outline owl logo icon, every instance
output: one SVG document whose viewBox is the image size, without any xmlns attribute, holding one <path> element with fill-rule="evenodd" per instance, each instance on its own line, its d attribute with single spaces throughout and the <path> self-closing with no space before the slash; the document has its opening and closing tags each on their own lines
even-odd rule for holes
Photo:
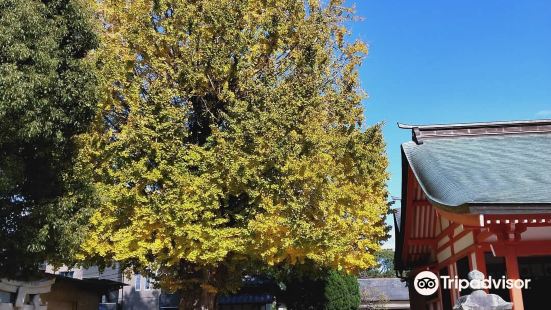
<svg viewBox="0 0 551 310">
<path fill-rule="evenodd" d="M 416 275 L 414 282 L 414 287 L 416 291 L 420 294 L 424 296 L 428 296 L 433 294 L 437 291 L 439 283 L 438 277 L 432 272 L 428 271 L 423 271 Z"/>
</svg>

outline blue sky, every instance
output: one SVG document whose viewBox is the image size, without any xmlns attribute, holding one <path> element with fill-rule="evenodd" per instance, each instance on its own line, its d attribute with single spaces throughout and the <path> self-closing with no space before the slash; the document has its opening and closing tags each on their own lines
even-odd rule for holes
<svg viewBox="0 0 551 310">
<path fill-rule="evenodd" d="M 364 103 L 367 123 L 385 122 L 384 131 L 390 163 L 390 174 L 389 189 L 391 194 L 397 196 L 401 195 L 400 144 L 410 139 L 410 132 L 398 129 L 395 123 L 425 124 L 527 119 L 551 118 L 551 0 L 476 0 L 448 1 L 426 0 L 355 0 L 356 12 L 363 20 L 351 23 L 352 36 L 359 38 L 368 43 L 370 52 L 361 70 L 362 86 L 370 96 Z M 386 243 L 385 247 L 394 247 L 393 238 Z"/>
</svg>

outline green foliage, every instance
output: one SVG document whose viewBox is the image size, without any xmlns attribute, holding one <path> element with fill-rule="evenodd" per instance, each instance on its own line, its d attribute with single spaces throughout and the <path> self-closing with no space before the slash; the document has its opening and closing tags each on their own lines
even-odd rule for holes
<svg viewBox="0 0 551 310">
<path fill-rule="evenodd" d="M 47 260 L 54 263 L 70 261 L 79 240 L 80 214 L 90 193 L 84 182 L 78 178 L 72 168 L 76 151 L 75 136 L 86 129 L 96 110 L 96 80 L 87 53 L 97 45 L 96 37 L 80 4 L 74 1 L 64 0 L 39 1 L 35 0 L 2 0 L 0 6 L 0 277 L 25 277 L 37 271 L 37 264 Z"/>
<path fill-rule="evenodd" d="M 299 270 L 292 270 L 285 278 L 281 279 L 284 288 L 280 296 L 276 296 L 278 301 L 284 303 L 289 310 L 297 310 L 302 309 L 306 310 L 315 309 L 323 309 L 323 307 L 326 302 L 324 295 L 325 284 L 325 278 L 328 272 L 324 271 L 313 273 L 312 272 L 304 273 Z"/>
<path fill-rule="evenodd" d="M 360 272 L 360 277 L 371 278 L 381 278 L 394 277 L 396 276 L 394 268 L 394 250 L 390 249 L 382 249 L 375 254 L 377 265 L 364 271 Z"/>
<path fill-rule="evenodd" d="M 289 310 L 305 310 L 309 309 L 316 310 L 320 309 L 329 310 L 357 310 L 360 304 L 360 298 L 359 285 L 356 277 L 333 270 L 330 270 L 314 276 L 307 276 L 289 277 L 286 282 L 286 288 L 282 296 L 283 301 Z"/>
<path fill-rule="evenodd" d="M 359 286 L 356 276 L 348 275 L 334 271 L 330 271 L 326 282 L 325 293 L 324 295 L 327 302 L 324 309 L 329 310 L 354 310 L 358 309 L 361 301 L 360 298 Z"/>
<path fill-rule="evenodd" d="M 161 285 L 175 289 L 218 291 L 227 289 L 230 276 L 243 272 L 244 261 L 275 266 L 300 264 L 308 260 L 322 266 L 355 272 L 375 265 L 373 254 L 387 234 L 385 227 L 387 164 L 380 125 L 364 127 L 361 100 L 365 96 L 359 85 L 358 68 L 367 50 L 363 43 L 346 40 L 347 31 L 344 25 L 352 13 L 340 1 L 178 0 L 91 1 L 103 26 L 101 47 L 97 56 L 102 60 L 101 77 L 102 97 L 93 129 L 83 140 L 85 146 L 80 155 L 79 169 L 91 175 L 102 203 L 92 216 L 90 233 L 83 247 L 82 258 L 126 262 L 137 268 L 157 270 Z"/>
</svg>

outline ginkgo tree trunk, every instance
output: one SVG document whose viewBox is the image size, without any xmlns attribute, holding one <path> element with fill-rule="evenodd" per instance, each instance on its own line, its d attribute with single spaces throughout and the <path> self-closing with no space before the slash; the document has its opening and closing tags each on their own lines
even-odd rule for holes
<svg viewBox="0 0 551 310">
<path fill-rule="evenodd" d="M 212 309 L 216 294 L 232 289 L 250 264 L 281 266 L 308 263 L 354 272 L 376 265 L 373 255 L 388 232 L 383 222 L 387 209 L 386 198 L 387 162 L 380 125 L 369 127 L 364 124 L 361 101 L 365 96 L 359 85 L 358 68 L 368 49 L 361 41 L 350 41 L 344 23 L 352 18 L 352 12 L 340 1 L 266 0 L 89 0 L 96 10 L 102 39 L 98 55 L 103 96 L 93 130 L 81 138 L 80 169 L 92 176 L 101 207 L 95 211 L 81 257 L 123 262 L 142 271 L 155 271 L 160 285 L 183 292 L 182 307 Z"/>
</svg>

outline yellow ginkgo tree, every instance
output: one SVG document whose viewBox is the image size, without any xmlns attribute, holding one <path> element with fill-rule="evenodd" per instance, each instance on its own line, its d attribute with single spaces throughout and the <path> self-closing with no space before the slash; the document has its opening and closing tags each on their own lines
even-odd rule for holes
<svg viewBox="0 0 551 310">
<path fill-rule="evenodd" d="M 373 255 L 388 232 L 383 222 L 387 209 L 386 198 L 387 162 L 380 125 L 369 127 L 364 125 L 361 101 L 365 96 L 359 86 L 358 68 L 367 50 L 362 42 L 350 40 L 345 25 L 352 13 L 341 1 L 265 0 L 89 0 L 95 8 L 101 35 L 101 46 L 97 52 L 103 95 L 92 131 L 81 137 L 80 171 L 93 177 L 99 207 L 92 215 L 88 237 L 83 246 L 82 258 L 122 262 L 139 270 L 155 271 L 161 285 L 185 292 L 182 306 L 212 308 L 214 293 L 228 289 L 232 278 L 240 276 L 249 265 L 285 266 L 307 263 L 354 272 L 375 265 Z"/>
</svg>

